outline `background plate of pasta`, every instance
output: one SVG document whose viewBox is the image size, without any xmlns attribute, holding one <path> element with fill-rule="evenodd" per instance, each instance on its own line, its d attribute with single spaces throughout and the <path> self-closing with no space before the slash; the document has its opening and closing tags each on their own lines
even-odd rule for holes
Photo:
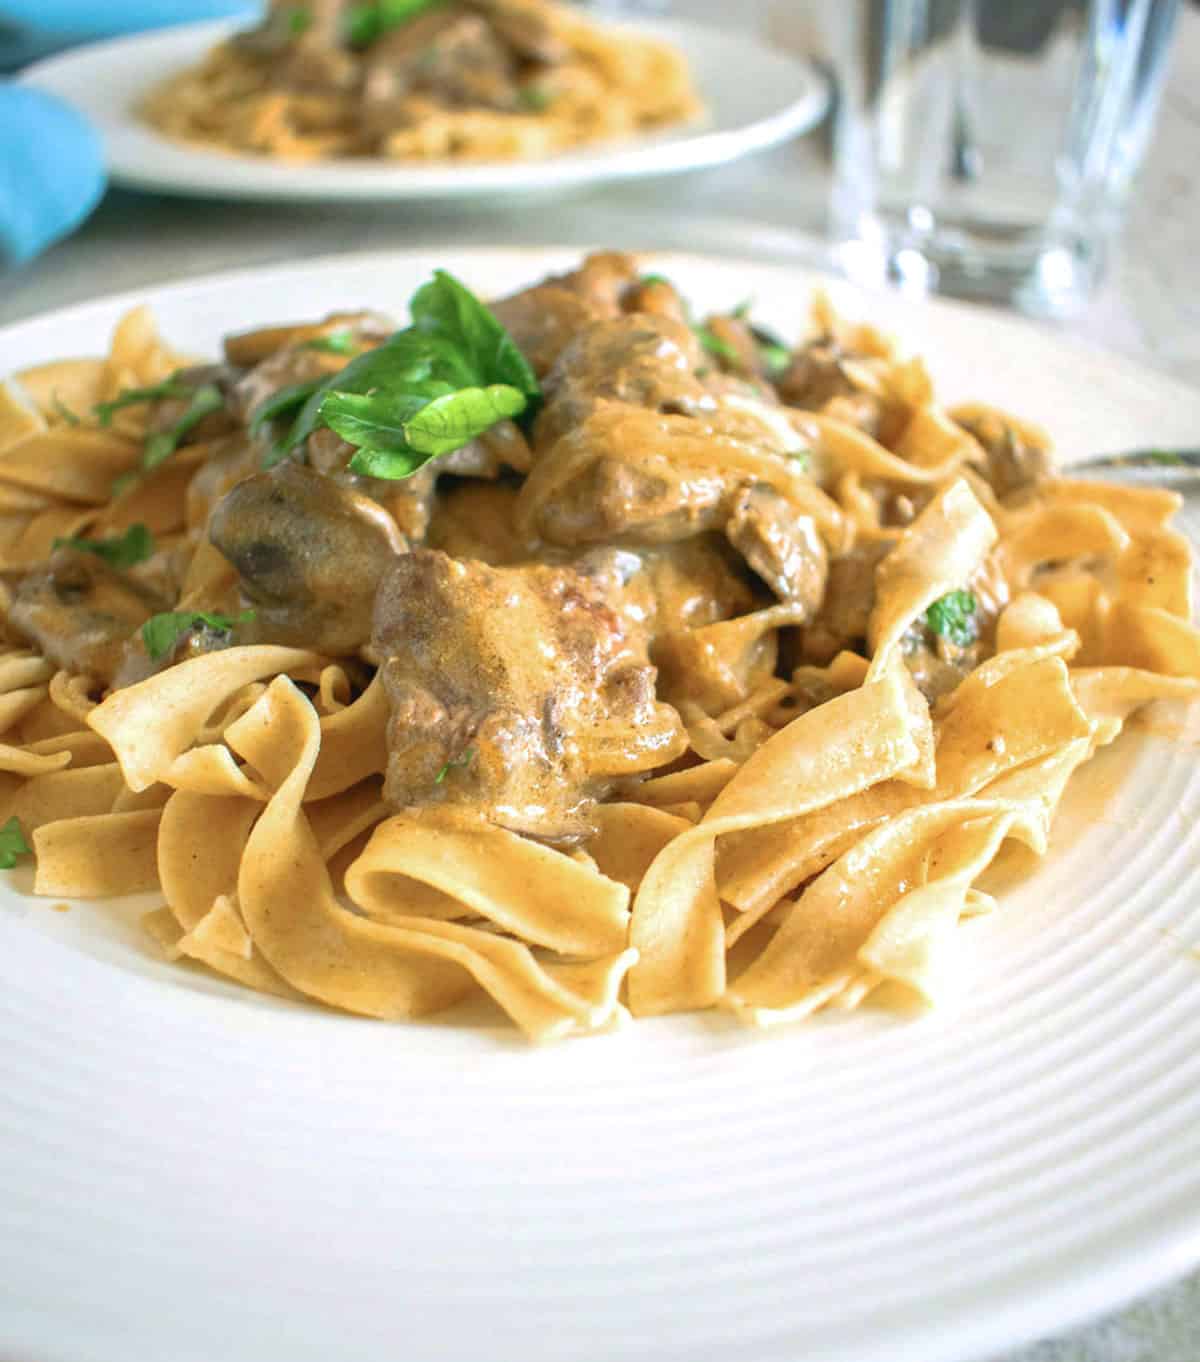
<svg viewBox="0 0 1200 1362">
<path fill-rule="evenodd" d="M 752 261 L 501 250 L 355 256 L 233 274 L 90 304 L 0 330 L 0 1027 L 0 1352 L 16 1357 L 304 1362 L 334 1356 L 617 1358 L 966 1362 L 1119 1302 L 1194 1262 L 1200 1229 L 1200 843 L 1200 781 L 1190 703 L 1200 686 L 1200 639 L 1192 622 L 1194 513 L 1168 490 L 1072 478 L 1073 456 L 1195 442 L 1200 396 L 1165 379 L 1011 319 L 875 294 Z"/>
<path fill-rule="evenodd" d="M 195 24 L 103 43 L 42 62 L 22 78 L 75 104 L 104 135 L 110 174 L 124 185 L 190 195 L 290 199 L 437 199 L 566 189 L 607 180 L 684 171 L 725 162 L 806 131 L 821 117 L 827 102 L 826 82 L 809 63 L 744 36 L 683 21 L 606 22 L 545 0 L 405 0 L 371 5 L 311 0 L 273 4 L 260 22 Z"/>
</svg>

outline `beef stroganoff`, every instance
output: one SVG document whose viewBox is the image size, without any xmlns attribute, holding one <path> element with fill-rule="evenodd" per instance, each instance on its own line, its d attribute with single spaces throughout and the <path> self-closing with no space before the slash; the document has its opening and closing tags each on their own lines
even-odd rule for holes
<svg viewBox="0 0 1200 1362">
<path fill-rule="evenodd" d="M 34 856 L 36 893 L 56 898 L 159 892 L 146 926 L 163 950 L 253 988 L 380 1018 L 422 1017 L 482 990 L 532 1039 L 598 1030 L 623 1018 L 713 1007 L 760 1027 L 858 1003 L 886 983 L 892 995 L 934 1001 L 952 970 L 958 923 L 997 905 L 976 883 L 1008 839 L 1042 852 L 1069 776 L 1150 700 L 1193 698 L 1200 674 L 1187 542 L 1170 527 L 1176 495 L 1056 476 L 1040 429 L 992 407 L 939 405 L 925 367 L 868 325 L 844 321 L 818 296 L 807 335 L 793 348 L 757 324 L 747 303 L 701 321 L 670 281 L 610 252 L 488 305 L 440 270 L 414 295 L 407 327 L 365 311 L 231 334 L 219 362 L 175 354 L 142 309 L 121 320 L 106 358 L 46 363 L 0 386 L 0 543 L 6 647 L 0 659 L 0 865 Z"/>
<path fill-rule="evenodd" d="M 274 0 L 261 24 L 216 46 L 199 66 L 170 77 L 144 99 L 140 113 L 153 126 L 170 137 L 215 149 L 299 162 L 362 155 L 399 160 L 501 161 L 538 159 L 580 145 L 622 138 L 687 122 L 702 112 L 684 57 L 669 45 L 632 30 L 608 28 L 549 0 Z"/>
</svg>

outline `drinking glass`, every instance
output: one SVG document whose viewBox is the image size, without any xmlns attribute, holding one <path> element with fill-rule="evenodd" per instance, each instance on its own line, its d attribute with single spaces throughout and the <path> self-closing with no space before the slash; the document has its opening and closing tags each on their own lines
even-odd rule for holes
<svg viewBox="0 0 1200 1362">
<path fill-rule="evenodd" d="M 1154 122 L 1179 0 L 823 0 L 809 10 L 835 73 L 839 100 L 834 136 L 835 181 L 831 223 L 841 264 L 854 277 L 1014 304 L 1034 313 L 1062 316 L 1079 310 L 1102 275 Z"/>
</svg>

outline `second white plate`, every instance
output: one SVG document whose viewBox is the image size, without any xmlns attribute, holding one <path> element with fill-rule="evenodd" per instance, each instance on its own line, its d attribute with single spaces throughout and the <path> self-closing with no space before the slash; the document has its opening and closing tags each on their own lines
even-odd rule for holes
<svg viewBox="0 0 1200 1362">
<path fill-rule="evenodd" d="M 637 23 L 636 30 L 672 43 L 685 53 L 708 112 L 702 121 L 625 141 L 599 144 L 538 161 L 419 164 L 358 159 L 302 164 L 210 151 L 168 140 L 136 118 L 134 107 L 149 86 L 198 61 L 236 26 L 226 22 L 194 24 L 92 45 L 40 63 L 24 74 L 24 82 L 65 99 L 87 116 L 103 135 L 112 180 L 125 186 L 191 196 L 295 200 L 418 200 L 481 197 L 532 191 L 562 191 L 600 182 L 691 170 L 723 163 L 772 145 L 813 127 L 827 106 L 826 82 L 807 61 L 770 50 L 753 38 L 692 23 Z"/>
</svg>

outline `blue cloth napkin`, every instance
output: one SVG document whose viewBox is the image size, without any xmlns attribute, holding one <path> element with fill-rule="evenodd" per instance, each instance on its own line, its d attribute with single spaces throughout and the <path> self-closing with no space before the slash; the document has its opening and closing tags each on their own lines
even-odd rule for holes
<svg viewBox="0 0 1200 1362">
<path fill-rule="evenodd" d="M 19 265 L 77 227 L 97 204 L 105 186 L 103 153 L 99 137 L 80 114 L 58 99 L 10 81 L 0 80 L 0 267 Z M 29 59 L 81 42 L 189 21 L 239 15 L 251 17 L 256 7 L 243 0 L 79 0 L 0 0 L 0 70 L 11 70 Z"/>
</svg>

